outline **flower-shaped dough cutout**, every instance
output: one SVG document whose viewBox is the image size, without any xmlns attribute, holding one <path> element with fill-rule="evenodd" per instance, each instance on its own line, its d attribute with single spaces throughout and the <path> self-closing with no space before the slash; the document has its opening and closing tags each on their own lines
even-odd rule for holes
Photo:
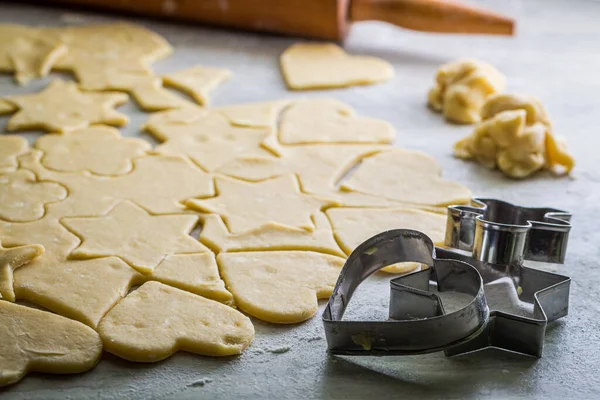
<svg viewBox="0 0 600 400">
<path fill-rule="evenodd" d="M 210 102 L 210 93 L 226 80 L 230 78 L 231 74 L 229 70 L 219 68 L 209 67 L 199 65 L 193 67 L 167 74 L 163 76 L 163 84 L 173 87 L 188 93 L 198 104 L 207 106 Z"/>
<path fill-rule="evenodd" d="M 50 182 L 40 182 L 32 172 L 27 170 L 18 170 L 14 172 L 0 175 L 0 219 L 15 222 L 25 222 L 43 218 L 46 205 L 50 203 L 59 201 L 66 198 L 68 193 L 66 189 L 58 183 Z"/>
<path fill-rule="evenodd" d="M 30 245 L 8 248 L 4 248 L 0 241 L 0 299 L 15 302 L 15 295 L 13 285 L 13 274 L 14 270 L 24 265 L 29 263 L 41 255 L 45 250 L 43 246 L 39 245 Z"/>
<path fill-rule="evenodd" d="M 303 251 L 272 251 L 267 252 L 248 252 L 220 253 L 217 258 L 223 278 L 233 295 L 237 306 L 248 314 L 268 322 L 283 324 L 297 323 L 309 319 L 316 313 L 318 306 L 318 299 L 326 299 L 331 295 L 341 268 L 345 262 L 343 258 L 319 253 Z"/>
<path fill-rule="evenodd" d="M 428 95 L 428 105 L 436 111 L 442 112 L 447 120 L 459 123 L 472 123 L 480 121 L 480 111 L 486 100 L 490 96 L 503 91 L 506 84 L 506 78 L 493 66 L 481 61 L 470 59 L 464 59 L 442 65 L 438 70 L 436 76 L 436 86 L 431 89 Z"/>
<path fill-rule="evenodd" d="M 102 352 L 102 344 L 98 334 L 90 328 L 80 323 L 55 314 L 0 300 L 0 387 L 16 383 L 24 377 L 30 371 L 65 374 L 80 373 L 89 370 L 95 366 L 99 359 Z"/>
<path fill-rule="evenodd" d="M 187 206 L 202 212 L 219 214 L 224 220 L 229 230 L 233 234 L 245 232 L 259 228 L 270 223 L 275 223 L 294 228 L 299 228 L 311 232 L 315 228 L 311 217 L 318 213 L 322 207 L 333 204 L 332 201 L 301 193 L 297 178 L 293 175 L 283 175 L 283 176 L 261 182 L 251 183 L 225 178 L 216 178 L 217 197 L 206 199 L 191 199 L 186 202 Z"/>
<path fill-rule="evenodd" d="M 28 144 L 27 140 L 21 137 L 13 135 L 0 136 L 0 173 L 9 172 L 13 171 L 18 167 L 17 156 L 25 153 L 28 149 Z"/>
<path fill-rule="evenodd" d="M 350 55 L 337 45 L 329 43 L 297 43 L 285 50 L 280 58 L 281 69 L 288 88 L 296 90 L 335 88 L 371 84 L 388 80 L 394 76 L 394 70 L 389 63 L 379 58 L 367 56 L 356 56 Z"/>
<path fill-rule="evenodd" d="M 335 143 L 392 143 L 395 137 L 394 129 L 390 124 L 382 120 L 356 116 L 352 108 L 336 100 L 330 99 L 314 99 L 296 102 L 283 112 L 279 134 L 280 143 L 291 145 L 296 144 Z"/>
<path fill-rule="evenodd" d="M 113 107 L 125 103 L 128 97 L 125 93 L 106 93 L 82 92 L 74 82 L 66 82 L 58 80 L 54 80 L 41 92 L 33 94 L 9 97 L 5 99 L 20 108 L 9 120 L 7 124 L 7 131 L 34 129 L 41 129 L 60 132 L 69 131 L 84 128 L 92 124 L 104 124 L 122 126 L 128 122 L 127 116 L 114 110 Z"/>
<path fill-rule="evenodd" d="M 155 362 L 165 359 L 180 350 L 208 356 L 226 356 L 239 354 L 248 347 L 254 336 L 254 328 L 249 318 L 233 308 L 218 302 L 156 282 L 147 282 L 130 294 L 110 311 L 101 322 L 98 329 L 103 342 L 105 350 L 127 360 L 142 362 Z"/>
<path fill-rule="evenodd" d="M 86 171 L 100 175 L 121 175 L 131 172 L 133 168 L 132 159 L 146 154 L 151 147 L 147 141 L 134 138 L 123 138 L 117 129 L 104 126 L 94 126 L 62 134 L 51 134 L 40 137 L 35 143 L 35 147 L 44 152 L 42 163 L 48 169 L 67 172 Z"/>
<path fill-rule="evenodd" d="M 67 217 L 60 220 L 65 226 L 82 240 L 81 244 L 69 254 L 71 259 L 89 259 L 110 256 L 118 256 L 138 271 L 146 274 L 151 273 L 166 256 L 178 253 L 197 253 L 209 251 L 201 243 L 192 238 L 189 234 L 198 221 L 198 217 L 190 214 L 178 214 L 154 216 L 133 203 L 126 201 L 119 204 L 103 217 Z"/>
<path fill-rule="evenodd" d="M 381 197 L 409 205 L 442 206 L 454 204 L 469 204 L 471 197 L 471 193 L 469 189 L 459 183 L 443 179 L 440 175 L 440 168 L 435 159 L 421 152 L 398 149 L 386 150 L 364 159 L 347 181 L 342 184 L 342 190 L 359 192 Z"/>
</svg>

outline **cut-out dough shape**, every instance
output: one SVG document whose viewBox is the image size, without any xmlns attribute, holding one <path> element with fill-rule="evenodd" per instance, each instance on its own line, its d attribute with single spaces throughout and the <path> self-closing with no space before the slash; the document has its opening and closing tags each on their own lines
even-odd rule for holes
<svg viewBox="0 0 600 400">
<path fill-rule="evenodd" d="M 185 207 L 180 203 L 189 198 L 214 196 L 214 185 L 210 176 L 181 157 L 175 156 L 150 156 L 133 159 L 134 168 L 130 174 L 109 178 L 80 173 L 63 173 L 47 170 L 40 165 L 41 152 L 32 152 L 18 158 L 24 168 L 30 169 L 40 178 L 61 183 L 69 190 L 69 196 L 66 200 L 52 205 L 53 211 L 62 216 L 99 216 L 104 214 L 122 200 L 130 200 L 147 210 L 152 214 L 162 214 L 181 213 Z"/>
<path fill-rule="evenodd" d="M 101 322 L 98 330 L 103 341 L 105 350 L 127 360 L 142 362 L 156 362 L 166 358 L 180 350 L 208 356 L 226 356 L 240 354 L 247 348 L 254 336 L 254 327 L 248 318 L 233 308 L 212 300 L 156 282 L 147 282 L 130 294 L 112 309 Z"/>
<path fill-rule="evenodd" d="M 210 102 L 210 93 L 231 76 L 231 72 L 225 69 L 202 66 L 199 65 L 172 73 L 167 74 L 163 76 L 163 83 L 168 86 L 174 87 L 187 93 L 201 105 L 207 106 Z"/>
<path fill-rule="evenodd" d="M 180 108 L 171 109 L 154 113 L 152 113 L 142 128 L 150 133 L 154 131 L 160 132 L 164 129 L 168 129 L 168 126 L 173 125 L 179 126 L 189 124 L 207 116 L 209 111 L 206 109 L 190 103 L 189 104 Z"/>
<path fill-rule="evenodd" d="M 368 56 L 356 56 L 350 55 L 337 45 L 329 43 L 297 43 L 285 50 L 280 58 L 281 69 L 288 88 L 295 90 L 339 88 L 360 85 L 366 85 L 386 81 L 394 76 L 393 67 L 387 62 L 379 58 Z"/>
<path fill-rule="evenodd" d="M 247 103 L 213 108 L 212 110 L 220 113 L 230 120 L 233 125 L 257 128 L 269 128 L 275 126 L 280 112 L 292 102 L 288 100 L 277 100 L 273 101 Z"/>
<path fill-rule="evenodd" d="M 298 101 L 285 110 L 282 115 L 279 136 L 281 143 L 290 145 L 303 144 L 332 143 L 390 143 L 394 141 L 395 134 L 393 127 L 385 121 L 376 119 L 356 116 L 354 110 L 345 104 L 333 99 L 315 99 Z"/>
<path fill-rule="evenodd" d="M 206 171 L 212 171 L 238 156 L 262 156 L 271 154 L 260 145 L 271 133 L 269 129 L 257 128 L 246 128 L 233 126 L 224 116 L 216 113 L 210 113 L 205 117 L 188 124 L 153 125 L 148 127 L 150 132 L 164 143 L 156 147 L 154 151 L 160 154 L 174 154 L 187 156 Z"/>
<path fill-rule="evenodd" d="M 315 227 L 311 219 L 322 207 L 333 204 L 333 202 L 313 196 L 301 193 L 297 179 L 294 175 L 285 175 L 276 178 L 256 183 L 251 183 L 225 178 L 216 178 L 217 197 L 206 199 L 191 199 L 186 202 L 187 206 L 202 212 L 219 214 L 224 220 L 230 232 L 234 234 L 245 232 L 259 228 L 269 223 L 275 223 L 294 228 L 299 228 L 312 232 Z"/>
<path fill-rule="evenodd" d="M 152 272 L 150 279 L 158 281 L 196 294 L 201 296 L 227 304 L 233 304 L 233 298 L 231 293 L 226 290 L 224 282 L 220 278 L 216 261 L 215 255 L 211 252 L 196 254 L 182 254 L 170 255 L 164 258 L 158 266 Z"/>
<path fill-rule="evenodd" d="M 25 170 L 16 170 L 18 171 L 0 175 L 0 219 L 15 222 L 26 222 L 35 220 L 43 217 L 47 204 L 65 199 L 68 195 L 66 188 L 57 183 L 51 182 L 39 182 L 31 171 Z"/>
<path fill-rule="evenodd" d="M 47 75 L 55 62 L 59 58 L 65 54 L 67 50 L 66 46 L 62 44 L 57 35 L 50 34 L 44 30 L 30 27 L 12 24 L 2 24 L 0 27 L 0 71 L 5 72 L 14 72 L 15 80 L 20 84 L 25 84 L 34 79 Z"/>
<path fill-rule="evenodd" d="M 127 116 L 114 110 L 113 107 L 125 103 L 129 97 L 123 93 L 102 93 L 82 92 L 74 82 L 65 82 L 58 80 L 54 80 L 41 92 L 33 94 L 9 97 L 5 99 L 20 108 L 9 120 L 6 127 L 8 131 L 35 129 L 41 129 L 60 132 L 82 129 L 92 124 L 104 124 L 122 126 L 128 122 Z"/>
<path fill-rule="evenodd" d="M 39 245 L 30 245 L 7 248 L 3 247 L 0 240 L 0 299 L 15 302 L 15 295 L 13 287 L 13 274 L 14 270 L 22 266 L 31 262 L 42 254 L 45 250 L 43 246 Z"/>
<path fill-rule="evenodd" d="M 147 141 L 134 138 L 123 138 L 117 129 L 104 126 L 94 126 L 87 128 L 62 134 L 50 134 L 38 138 L 34 147 L 45 152 L 41 163 L 48 169 L 67 172 L 87 171 L 100 175 L 121 175 L 131 172 L 133 168 L 132 159 L 146 154 L 151 147 Z"/>
<path fill-rule="evenodd" d="M 363 160 L 348 180 L 341 185 L 343 190 L 365 193 L 408 204 L 415 204 L 431 206 L 444 206 L 456 204 L 467 204 L 471 198 L 471 193 L 469 189 L 455 182 L 444 180 L 440 175 L 440 168 L 435 159 L 421 152 L 398 149 L 394 149 L 376 154 Z"/>
<path fill-rule="evenodd" d="M 20 381 L 29 372 L 40 372 L 60 374 L 68 374 L 79 373 L 92 369 L 97 363 L 102 352 L 102 343 L 98 334 L 90 328 L 78 322 L 47 312 L 3 301 L 0 301 L 0 388 Z"/>
<path fill-rule="evenodd" d="M 115 89 L 128 91 L 143 110 L 148 111 L 157 111 L 169 109 L 186 107 L 189 103 L 184 99 L 175 95 L 163 87 L 161 78 L 153 76 L 136 76 L 122 75 L 119 81 L 113 75 L 113 86 Z"/>
<path fill-rule="evenodd" d="M 269 223 L 253 230 L 237 234 L 231 234 L 220 217 L 214 214 L 203 216 L 203 228 L 200 234 L 200 241 L 216 252 L 254 251 L 259 250 L 309 250 L 339 256 L 345 256 L 335 241 L 331 227 L 326 217 L 321 212 L 314 215 L 314 229 L 311 233 L 303 229 L 292 228 L 276 223 Z"/>
<path fill-rule="evenodd" d="M 6 100 L 0 99 L 0 116 L 3 115 L 10 114 L 16 111 L 17 111 L 18 108 L 14 105 Z"/>
<path fill-rule="evenodd" d="M 444 245 L 446 223 L 447 219 L 444 215 L 406 208 L 331 208 L 326 211 L 338 242 L 344 251 L 348 255 L 363 242 L 376 234 L 393 229 L 413 229 L 424 233 L 431 238 L 435 245 Z M 408 272 L 416 268 L 417 264 L 413 263 L 402 263 L 384 268 L 383 271 L 393 273 L 403 273 Z"/>
<path fill-rule="evenodd" d="M 246 313 L 268 322 L 283 324 L 297 323 L 309 319 L 316 313 L 318 306 L 318 299 L 324 299 L 330 296 L 344 262 L 343 258 L 318 253 L 302 251 L 275 251 L 267 252 L 222 253 L 216 257 L 228 289 L 232 292 L 237 306 Z"/>
<path fill-rule="evenodd" d="M 110 256 L 118 256 L 137 270 L 145 274 L 151 273 L 166 256 L 176 253 L 201 253 L 209 250 L 193 238 L 189 234 L 198 221 L 198 217 L 190 214 L 153 216 L 134 204 L 129 202 L 120 203 L 106 215 L 101 217 L 68 217 L 60 220 L 66 227 L 80 238 L 82 242 L 70 255 L 70 259 L 89 259 Z"/>
<path fill-rule="evenodd" d="M 21 137 L 13 135 L 6 135 L 4 136 L 0 136 L 0 173 L 10 172 L 14 171 L 18 167 L 17 156 L 25 153 L 28 149 L 28 144 L 27 140 Z"/>
</svg>

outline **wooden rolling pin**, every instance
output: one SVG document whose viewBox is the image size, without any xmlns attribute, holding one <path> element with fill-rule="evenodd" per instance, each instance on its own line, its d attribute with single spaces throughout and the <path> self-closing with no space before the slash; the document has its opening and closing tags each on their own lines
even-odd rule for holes
<svg viewBox="0 0 600 400">
<path fill-rule="evenodd" d="M 239 29 L 261 31 L 339 41 L 343 40 L 352 22 L 371 20 L 383 21 L 406 28 L 419 31 L 446 33 L 512 35 L 515 21 L 499 14 L 449 0 L 51 0 L 57 3 L 75 4 L 157 17 L 165 17 Z"/>
</svg>

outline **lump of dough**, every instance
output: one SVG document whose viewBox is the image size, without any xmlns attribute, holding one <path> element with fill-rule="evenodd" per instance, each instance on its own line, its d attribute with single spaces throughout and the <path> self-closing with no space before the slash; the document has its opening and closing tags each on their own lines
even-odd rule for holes
<svg viewBox="0 0 600 400">
<path fill-rule="evenodd" d="M 436 111 L 442 112 L 447 120 L 459 123 L 474 123 L 480 121 L 480 110 L 487 98 L 491 95 L 502 92 L 505 87 L 505 76 L 491 65 L 477 60 L 469 59 L 463 59 L 439 66 L 436 76 L 436 86 L 429 91 L 428 98 L 428 105 Z"/>
<path fill-rule="evenodd" d="M 574 166 L 574 159 L 566 152 L 565 143 L 553 136 L 550 122 L 545 110 L 540 101 L 533 97 L 518 95 L 494 95 L 488 99 L 482 108 L 481 113 L 483 121 L 476 126 L 473 134 L 458 141 L 454 146 L 454 153 L 457 157 L 465 159 L 473 159 L 490 169 L 498 168 L 509 177 L 516 178 L 525 178 L 542 169 L 549 169 L 557 173 L 562 171 L 568 173 Z"/>
</svg>

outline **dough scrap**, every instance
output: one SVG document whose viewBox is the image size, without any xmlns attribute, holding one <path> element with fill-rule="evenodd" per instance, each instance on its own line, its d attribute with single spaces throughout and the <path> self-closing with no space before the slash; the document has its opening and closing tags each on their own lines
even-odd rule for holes
<svg viewBox="0 0 600 400">
<path fill-rule="evenodd" d="M 43 246 L 39 245 L 30 245 L 8 248 L 4 248 L 0 239 L 0 299 L 15 302 L 15 295 L 13 287 L 13 274 L 14 270 L 31 262 L 42 254 L 45 250 Z"/>
<path fill-rule="evenodd" d="M 254 336 L 254 328 L 249 318 L 229 306 L 156 282 L 147 282 L 115 306 L 100 323 L 98 330 L 103 341 L 105 350 L 127 360 L 142 362 L 156 362 L 166 358 L 181 350 L 203 355 L 216 356 L 226 356 L 239 354 L 248 347 Z"/>
<path fill-rule="evenodd" d="M 459 123 L 474 123 L 480 121 L 480 111 L 484 103 L 489 96 L 502 92 L 506 85 L 506 77 L 490 64 L 475 59 L 462 59 L 440 66 L 436 75 L 436 86 L 429 91 L 428 98 L 428 104 L 435 111 L 442 112 L 447 120 Z"/>
<path fill-rule="evenodd" d="M 153 112 L 143 126 L 144 130 L 150 133 L 153 131 L 159 132 L 163 129 L 168 129 L 168 126 L 173 125 L 185 125 L 206 117 L 209 110 L 190 103 L 182 107 L 166 110 L 154 113 Z"/>
<path fill-rule="evenodd" d="M 14 72 L 14 78 L 20 84 L 25 84 L 34 79 L 46 76 L 50 71 L 55 61 L 66 53 L 67 49 L 57 36 L 49 33 L 42 29 L 13 24 L 2 24 L 0 27 L 0 71 L 5 72 Z"/>
<path fill-rule="evenodd" d="M 94 176 L 83 173 L 62 173 L 45 169 L 40 163 L 41 153 L 34 151 L 19 158 L 23 168 L 29 169 L 42 179 L 61 183 L 69 190 L 69 197 L 60 203 L 53 204 L 51 208 L 59 216 L 99 216 L 104 214 L 122 200 L 129 200 L 139 205 L 152 214 L 162 214 L 181 213 L 185 207 L 180 202 L 193 197 L 215 196 L 213 178 L 181 157 L 175 156 L 149 156 L 133 159 L 133 172 L 126 175 L 111 177 Z"/>
<path fill-rule="evenodd" d="M 498 168 L 506 175 L 512 178 L 525 178 L 543 169 L 548 169 L 556 173 L 568 173 L 574 166 L 574 159 L 566 150 L 566 144 L 553 136 L 551 124 L 544 108 L 539 100 L 530 96 L 506 94 L 508 95 L 495 95 L 488 98 L 481 111 L 483 121 L 476 126 L 473 134 L 462 139 L 454 145 L 454 153 L 457 157 L 465 159 L 474 159 L 481 164 L 490 169 Z"/>
<path fill-rule="evenodd" d="M 269 223 L 275 223 L 290 227 L 303 229 L 310 232 L 314 231 L 314 225 L 311 218 L 323 207 L 334 204 L 333 202 L 325 199 L 301 193 L 297 179 L 294 175 L 283 175 L 283 176 L 261 182 L 251 183 L 225 178 L 216 178 L 217 197 L 206 199 L 190 199 L 185 203 L 188 207 L 203 212 L 220 214 L 232 234 L 242 233 L 259 228 Z"/>
<path fill-rule="evenodd" d="M 275 223 L 268 223 L 256 229 L 237 234 L 231 234 L 221 218 L 214 214 L 202 216 L 203 222 L 203 228 L 200 234 L 200 241 L 217 253 L 226 252 L 268 250 L 303 250 L 312 251 L 339 256 L 345 256 L 335 241 L 331 227 L 327 219 L 323 213 L 316 213 L 313 218 L 314 228 L 312 232 Z"/>
<path fill-rule="evenodd" d="M 26 139 L 15 135 L 4 135 L 0 137 L 0 173 L 11 172 L 17 169 L 18 165 L 17 160 L 17 156 L 25 153 L 28 149 L 28 143 Z"/>
<path fill-rule="evenodd" d="M 63 132 L 85 128 L 92 124 L 101 123 L 118 126 L 122 126 L 128 122 L 128 117 L 114 110 L 113 107 L 125 103 L 129 97 L 123 93 L 100 93 L 82 92 L 75 83 L 54 80 L 41 92 L 33 94 L 9 97 L 5 99 L 17 106 L 19 110 L 9 119 L 6 128 L 10 131 L 36 129 Z"/>
<path fill-rule="evenodd" d="M 19 381 L 29 372 L 35 371 L 40 372 L 64 374 L 79 373 L 92 369 L 98 363 L 102 350 L 102 344 L 97 332 L 78 322 L 47 312 L 0 300 L 0 387 L 10 385 Z"/>
<path fill-rule="evenodd" d="M 254 252 L 222 253 L 217 256 L 219 267 L 228 289 L 232 292 L 237 306 L 245 312 L 264 321 L 281 324 L 289 324 L 301 322 L 310 318 L 316 313 L 318 306 L 318 299 L 326 299 L 331 295 L 341 268 L 345 262 L 343 258 L 318 253 L 303 251 L 271 251 L 267 252 Z"/>
<path fill-rule="evenodd" d="M 134 138 L 123 138 L 117 129 L 105 126 L 93 126 L 63 134 L 51 134 L 40 137 L 35 143 L 34 147 L 44 152 L 42 163 L 44 167 L 52 170 L 68 172 L 88 171 L 94 174 L 103 175 L 119 175 L 126 174 L 132 171 L 133 167 L 132 159 L 146 154 L 151 148 L 150 144 L 146 141 Z"/>
<path fill-rule="evenodd" d="M 126 201 L 119 204 L 104 216 L 100 217 L 66 217 L 60 222 L 83 241 L 70 255 L 69 259 L 91 259 L 100 257 L 117 256 L 143 274 L 150 274 L 166 256 L 177 253 L 201 253 L 209 250 L 189 235 L 197 223 L 198 217 L 190 214 L 153 216 L 133 203 Z"/>
<path fill-rule="evenodd" d="M 162 79 L 164 84 L 181 90 L 189 94 L 199 105 L 208 105 L 210 102 L 210 93 L 231 76 L 231 72 L 225 69 L 209 67 L 199 65 L 182 70 L 164 75 Z"/>
<path fill-rule="evenodd" d="M 290 100 L 276 100 L 272 101 L 246 103 L 212 108 L 212 110 L 220 113 L 230 120 L 233 125 L 245 127 L 260 128 L 268 128 L 275 127 L 280 113 L 283 109 L 292 103 Z"/>
<path fill-rule="evenodd" d="M 13 113 L 14 112 L 18 109 L 16 106 L 6 100 L 0 99 L 0 116 Z"/>
<path fill-rule="evenodd" d="M 404 208 L 330 208 L 326 212 L 334 231 L 335 237 L 343 250 L 348 255 L 363 242 L 376 234 L 393 229 L 412 229 L 422 232 L 431 238 L 435 245 L 444 245 L 447 216 L 414 209 Z M 405 273 L 413 270 L 420 264 L 409 262 L 411 263 L 401 263 L 386 267 L 381 271 L 392 273 Z"/>
<path fill-rule="evenodd" d="M 27 170 L 16 170 L 18 171 L 0 175 L 0 219 L 15 222 L 27 222 L 42 218 L 48 204 L 59 201 L 66 198 L 68 194 L 66 188 L 57 183 L 51 182 L 42 182 L 38 181 L 33 173 Z"/>
<path fill-rule="evenodd" d="M 115 88 L 129 92 L 143 110 L 148 111 L 157 111 L 178 108 L 187 107 L 190 103 L 184 99 L 176 95 L 163 87 L 160 77 L 148 76 L 140 78 L 122 78 L 127 80 L 121 85 L 114 84 Z"/>
<path fill-rule="evenodd" d="M 294 90 L 325 89 L 373 84 L 391 79 L 394 75 L 393 67 L 387 62 L 379 58 L 367 56 L 353 56 L 348 54 L 337 45 L 329 43 L 296 43 L 284 51 L 280 58 L 281 69 L 288 88 Z"/>
<path fill-rule="evenodd" d="M 158 281 L 201 296 L 227 304 L 233 304 L 233 298 L 230 292 L 225 289 L 225 285 L 219 275 L 218 268 L 214 254 L 210 252 L 196 254 L 181 254 L 169 255 L 163 259 L 159 265 L 153 270 L 150 279 Z"/>
<path fill-rule="evenodd" d="M 471 197 L 471 193 L 469 189 L 455 182 L 445 180 L 440 175 L 440 168 L 435 159 L 421 152 L 398 149 L 390 149 L 364 159 L 351 176 L 341 186 L 342 190 L 359 192 L 382 197 L 409 205 L 412 204 L 438 207 L 457 204 L 469 204 Z"/>
<path fill-rule="evenodd" d="M 283 112 L 279 134 L 279 139 L 282 144 L 290 145 L 305 144 L 332 143 L 381 143 L 388 144 L 394 142 L 395 134 L 393 127 L 385 121 L 371 118 L 356 116 L 354 110 L 345 104 L 333 99 L 314 99 L 296 102 Z"/>
</svg>

